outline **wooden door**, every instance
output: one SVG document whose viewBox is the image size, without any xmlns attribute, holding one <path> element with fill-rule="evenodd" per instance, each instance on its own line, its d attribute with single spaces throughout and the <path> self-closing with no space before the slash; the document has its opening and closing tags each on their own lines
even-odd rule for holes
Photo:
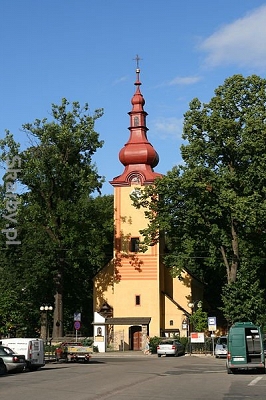
<svg viewBox="0 0 266 400">
<path fill-rule="evenodd" d="M 142 327 L 140 326 L 133 326 L 130 328 L 131 332 L 131 349 L 137 351 L 141 350 L 142 348 Z"/>
</svg>

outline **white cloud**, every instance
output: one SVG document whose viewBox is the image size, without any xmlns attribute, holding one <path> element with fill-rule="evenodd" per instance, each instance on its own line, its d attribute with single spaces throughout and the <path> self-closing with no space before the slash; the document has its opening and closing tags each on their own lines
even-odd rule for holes
<svg viewBox="0 0 266 400">
<path fill-rule="evenodd" d="M 150 131 L 157 136 L 158 136 L 162 139 L 172 138 L 173 139 L 181 139 L 182 132 L 183 126 L 183 119 L 179 119 L 174 117 L 164 118 L 166 117 L 160 117 L 150 122 L 152 123 L 149 125 L 151 126 Z"/>
<path fill-rule="evenodd" d="M 173 86 L 178 85 L 190 85 L 196 83 L 202 79 L 201 77 L 197 76 L 188 76 L 182 77 L 178 76 L 169 81 L 163 82 L 163 83 L 158 85 L 157 87 Z"/>
<path fill-rule="evenodd" d="M 122 77 L 117 79 L 111 84 L 114 86 L 121 83 L 122 82 L 126 81 L 127 79 L 127 77 L 125 76 Z"/>
<path fill-rule="evenodd" d="M 245 17 L 241 18 L 230 24 L 226 25 L 210 36 L 203 41 L 200 46 L 200 49 L 207 52 L 208 54 L 205 61 L 207 65 L 212 66 L 235 64 L 240 65 L 238 66 L 255 67 L 261 69 L 266 68 L 266 5 L 265 5 L 247 14 Z"/>
<path fill-rule="evenodd" d="M 188 85 L 196 83 L 201 80 L 201 78 L 197 76 L 188 76 L 186 77 L 177 77 L 167 83 L 167 85 L 171 86 L 176 85 Z"/>
</svg>

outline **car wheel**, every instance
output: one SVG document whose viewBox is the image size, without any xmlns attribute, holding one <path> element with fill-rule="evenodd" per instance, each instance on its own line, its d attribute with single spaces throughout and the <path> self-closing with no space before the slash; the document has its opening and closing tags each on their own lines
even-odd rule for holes
<svg viewBox="0 0 266 400">
<path fill-rule="evenodd" d="M 161 357 L 161 354 L 158 354 L 158 357 Z"/>
<path fill-rule="evenodd" d="M 174 356 L 176 357 L 180 356 L 179 355 L 178 351 L 177 351 Z"/>
<path fill-rule="evenodd" d="M 228 374 L 233 374 L 233 372 L 231 368 L 228 368 L 230 367 L 226 364 L 227 375 Z"/>
<path fill-rule="evenodd" d="M 29 368 L 29 371 L 33 372 L 38 370 L 40 367 L 36 367 L 32 366 Z"/>
<path fill-rule="evenodd" d="M 7 369 L 5 365 L 4 364 L 2 365 L 1 363 L 0 370 L 0 375 L 3 375 L 7 374 Z"/>
</svg>

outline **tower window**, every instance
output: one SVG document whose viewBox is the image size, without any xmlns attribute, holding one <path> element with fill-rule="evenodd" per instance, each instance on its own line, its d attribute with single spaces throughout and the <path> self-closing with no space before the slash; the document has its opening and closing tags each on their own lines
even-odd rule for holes
<svg viewBox="0 0 266 400">
<path fill-rule="evenodd" d="M 135 127 L 139 125 L 139 117 L 135 116 L 134 119 L 134 125 Z"/>
<path fill-rule="evenodd" d="M 139 250 L 139 238 L 131 238 L 130 243 L 130 252 L 138 252 Z"/>
<path fill-rule="evenodd" d="M 140 295 L 136 295 L 135 298 L 135 304 L 136 306 L 140 305 Z"/>
</svg>

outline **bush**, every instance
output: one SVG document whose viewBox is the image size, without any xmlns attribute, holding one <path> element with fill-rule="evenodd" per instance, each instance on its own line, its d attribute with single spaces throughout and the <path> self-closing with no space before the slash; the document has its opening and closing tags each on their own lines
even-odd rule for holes
<svg viewBox="0 0 266 400">
<path fill-rule="evenodd" d="M 85 346 L 92 346 L 92 345 L 94 341 L 92 338 L 86 337 L 88 338 L 86 338 L 82 341 L 82 345 Z"/>
<path fill-rule="evenodd" d="M 189 351 L 188 346 L 189 346 L 189 342 L 187 337 L 180 337 L 179 340 L 181 343 L 182 344 L 184 345 L 185 351 L 186 352 L 188 352 Z"/>
<path fill-rule="evenodd" d="M 58 346 L 52 345 L 45 345 L 44 350 L 45 350 L 45 354 L 46 353 L 54 354 L 56 349 Z"/>
<path fill-rule="evenodd" d="M 161 338 L 156 336 L 151 338 L 150 339 L 150 345 L 149 343 L 150 348 L 150 352 L 153 354 L 157 353 L 157 347 L 161 339 Z"/>
</svg>

